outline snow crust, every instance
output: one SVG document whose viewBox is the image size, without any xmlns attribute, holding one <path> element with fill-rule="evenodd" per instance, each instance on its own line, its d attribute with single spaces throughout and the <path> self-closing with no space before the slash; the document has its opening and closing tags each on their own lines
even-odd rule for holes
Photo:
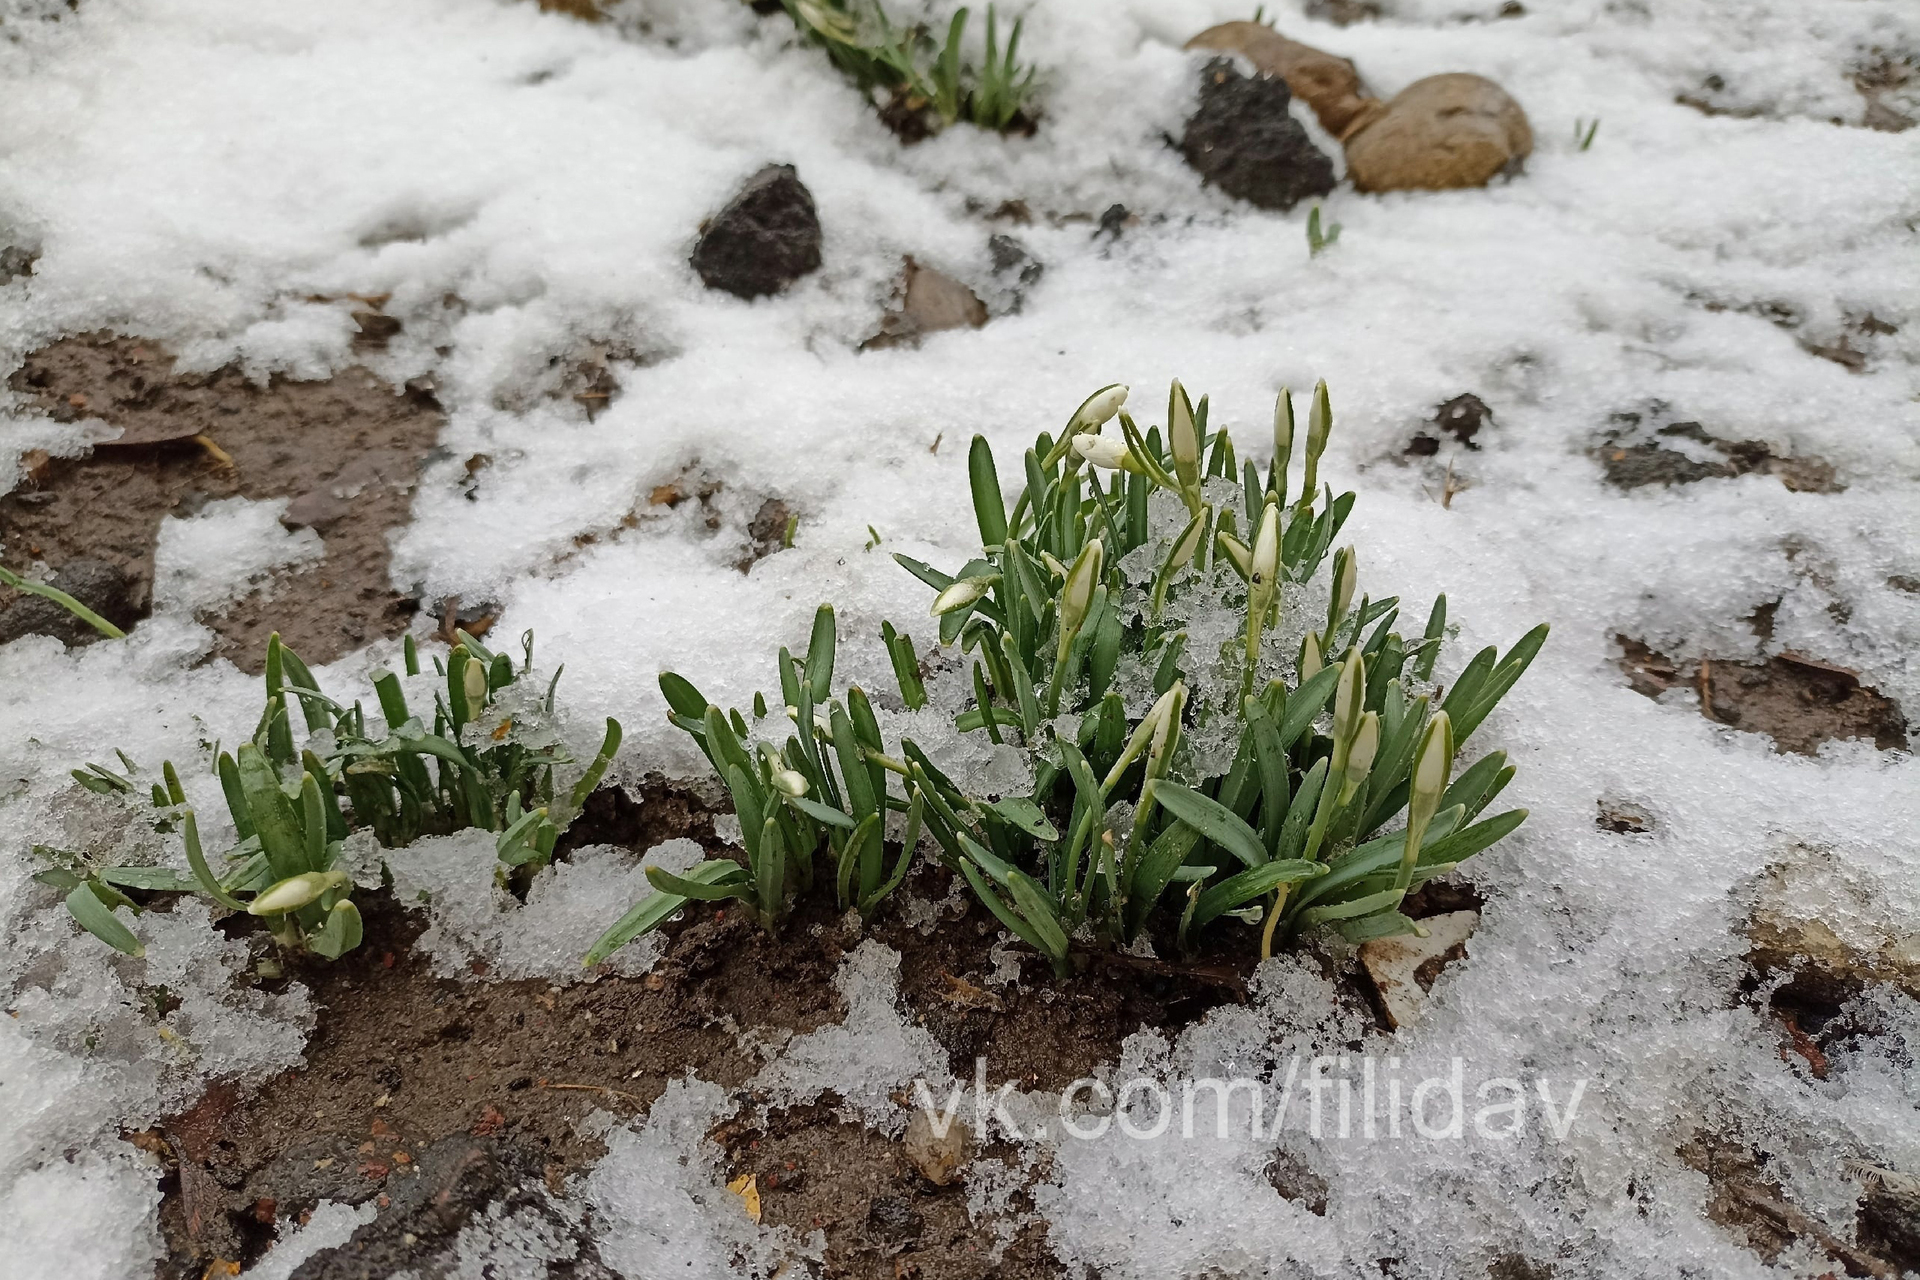
<svg viewBox="0 0 1920 1280">
<path fill-rule="evenodd" d="M 723 2 L 624 0 L 611 24 L 584 26 L 526 4 L 441 0 L 269 7 L 230 0 L 0 0 L 0 238 L 39 253 L 31 275 L 0 284 L 0 370 L 58 334 L 113 328 L 172 344 L 191 366 L 317 377 L 363 359 L 394 382 L 431 370 L 451 419 L 397 546 L 396 582 L 507 605 L 503 634 L 534 626 L 582 725 L 616 714 L 628 731 L 617 776 L 705 771 L 693 744 L 665 724 L 654 677 L 670 667 L 731 706 L 772 685 L 775 645 L 802 646 L 818 602 L 837 605 L 843 676 L 879 694 L 891 684 L 877 629 L 890 616 L 932 650 L 926 592 L 886 557 L 896 550 L 951 568 L 974 548 L 964 446 L 982 431 L 1011 483 L 1020 450 L 1102 383 L 1128 381 L 1143 422 L 1178 375 L 1260 461 L 1274 391 L 1330 382 L 1337 416 L 1326 476 L 1362 493 L 1345 539 L 1360 547 L 1361 589 L 1419 607 L 1444 588 L 1458 631 L 1438 675 L 1548 619 L 1550 644 L 1469 750 L 1507 749 L 1530 821 L 1472 868 L 1487 899 L 1468 962 L 1447 970 L 1418 1029 L 1389 1041 L 1351 1022 L 1310 974 L 1279 960 L 1250 1008 L 1219 1011 L 1175 1039 L 1138 1036 L 1114 1071 L 1190 1079 L 1231 1061 L 1271 1078 L 1290 1052 L 1390 1051 L 1415 1069 L 1590 1081 L 1570 1138 L 1420 1143 L 1058 1143 L 1037 1195 L 1057 1253 L 1110 1276 L 1349 1275 L 1394 1256 L 1399 1275 L 1455 1276 L 1515 1253 L 1575 1276 L 1818 1274 L 1832 1264 L 1800 1244 L 1769 1266 L 1704 1216 L 1710 1187 L 1674 1153 L 1700 1131 L 1759 1154 L 1785 1197 L 1844 1237 L 1852 1228 L 1851 1160 L 1920 1170 L 1916 1002 L 1881 988 L 1848 1007 L 1883 1030 L 1834 1052 L 1825 1081 L 1797 1068 L 1743 986 L 1746 887 L 1796 847 L 1829 850 L 1893 936 L 1920 931 L 1920 765 L 1856 742 L 1801 759 L 1696 714 L 1685 691 L 1653 703 L 1627 690 L 1613 661 L 1618 633 L 1682 659 L 1804 652 L 1850 667 L 1910 711 L 1920 706 L 1920 266 L 1920 134 L 1867 131 L 1852 74 L 1878 55 L 1920 51 L 1920 9 L 1899 0 L 1528 0 L 1525 16 L 1494 21 L 1491 0 L 1394 0 L 1385 19 L 1338 29 L 1271 4 L 1282 30 L 1354 59 L 1383 95 L 1439 70 L 1491 75 L 1528 109 L 1538 141 L 1524 177 L 1482 191 L 1327 197 L 1339 244 L 1310 260 L 1300 210 L 1273 216 L 1202 189 L 1172 150 L 1193 84 L 1187 36 L 1248 12 L 1237 0 L 1053 0 L 1030 11 L 1022 48 L 1048 68 L 1041 132 L 1007 141 L 962 128 L 904 149 L 786 21 Z M 147 959 L 117 958 L 77 931 L 32 874 L 34 843 L 113 842 L 113 822 L 75 796 L 66 771 L 119 745 L 148 767 L 171 755 L 209 829 L 222 823 L 212 746 L 251 731 L 259 684 L 205 655 L 213 637 L 189 616 L 315 550 L 263 504 L 216 505 L 164 529 L 162 607 L 126 641 L 70 651 L 33 636 L 0 649 L 0 1223 L 27 1273 L 139 1274 L 158 1256 L 156 1168 L 117 1135 L 189 1102 L 210 1078 L 255 1079 L 296 1062 L 313 1014 L 299 995 L 261 1000 L 192 903 L 139 918 Z M 607 1261 L 627 1275 L 771 1273 L 776 1250 L 721 1189 L 704 1127 L 728 1107 L 713 1085 L 677 1083 L 587 1181 Z M 489 885 L 426 868 L 438 963 L 551 974 L 640 892 L 637 867 L 591 849 L 535 886 L 540 932 L 510 927 Z M 698 224 L 764 162 L 794 162 L 821 209 L 825 266 L 783 296 L 750 304 L 703 290 L 684 263 Z M 1589 455 L 1627 413 L 1831 462 L 1844 493 L 1793 493 L 1768 475 L 1619 493 Z M 862 353 L 906 254 L 986 289 L 989 233 L 1016 235 L 1047 267 L 1018 313 L 911 348 Z M 872 1092 L 920 1052 L 885 1016 L 886 958 L 865 950 L 846 976 L 849 1023 L 799 1040 L 768 1069 L 783 1089 Z M 539 387 L 551 359 L 615 343 L 624 393 L 591 419 Z M 1471 448 L 1401 456 L 1434 405 L 1470 390 L 1495 410 Z M 0 478 L 28 448 L 75 453 L 86 434 L 24 413 L 0 390 Z M 796 545 L 739 572 L 749 518 L 776 495 L 800 516 Z M 353 349 L 346 294 L 386 293 L 404 329 L 382 354 Z M 1281 1197 L 1265 1173 L 1278 1147 L 1327 1186 L 1325 1218 Z M 1655 818 L 1646 837 L 1596 830 L 1599 797 L 1631 799 Z M 655 487 L 689 479 L 720 482 L 715 530 L 693 502 L 654 506 Z M 317 674 L 348 694 L 393 652 L 376 648 Z M 177 866 L 177 841 L 119 827 L 134 852 Z M 1808 352 L 1846 338 L 1866 359 L 1859 374 Z M 1139 217 L 1116 239 L 1093 229 L 1116 202 Z M 183 1002 L 161 1019 L 141 991 L 160 983 Z M 1009 199 L 1027 203 L 1031 225 L 985 217 Z M 469 495 L 460 459 L 495 459 Z M 1599 118 L 1591 150 L 1572 143 L 1574 120 Z M 1744 619 L 1778 599 L 1768 638 Z"/>
</svg>

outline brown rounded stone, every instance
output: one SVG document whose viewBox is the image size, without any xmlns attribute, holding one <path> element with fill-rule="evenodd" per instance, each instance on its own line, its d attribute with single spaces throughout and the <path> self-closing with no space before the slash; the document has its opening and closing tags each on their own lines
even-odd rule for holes
<svg viewBox="0 0 1920 1280">
<path fill-rule="evenodd" d="M 1532 133 L 1523 109 L 1498 85 L 1479 75 L 1451 72 L 1416 81 L 1387 103 L 1384 111 L 1345 138 L 1349 174 L 1358 190 L 1376 192 L 1409 189 L 1446 189 L 1481 186 L 1531 153 Z"/>
</svg>

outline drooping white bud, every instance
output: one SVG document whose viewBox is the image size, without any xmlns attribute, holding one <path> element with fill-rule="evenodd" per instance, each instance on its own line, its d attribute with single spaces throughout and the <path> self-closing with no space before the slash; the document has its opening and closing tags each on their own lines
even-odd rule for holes
<svg viewBox="0 0 1920 1280">
<path fill-rule="evenodd" d="M 1096 429 L 1113 418 L 1126 401 L 1129 393 L 1129 388 L 1121 384 L 1111 384 L 1090 395 L 1076 411 L 1069 426 L 1070 433 Z"/>
<path fill-rule="evenodd" d="M 984 596 L 997 578 L 997 574 L 958 579 L 939 593 L 934 600 L 930 612 L 934 617 L 971 605 Z"/>
<path fill-rule="evenodd" d="M 251 900 L 247 908 L 249 914 L 259 916 L 284 914 L 304 907 L 318 900 L 329 890 L 346 884 L 350 880 L 346 872 L 336 869 L 324 872 L 306 872 L 283 879 L 269 886 Z"/>
<path fill-rule="evenodd" d="M 1185 567 L 1193 558 L 1201 543 L 1206 530 L 1206 516 L 1204 512 L 1193 518 L 1174 544 L 1166 562 L 1166 573 L 1170 575 Z"/>
<path fill-rule="evenodd" d="M 1093 466 L 1111 470 L 1138 470 L 1137 465 L 1124 439 L 1104 437 L 1090 432 L 1076 435 L 1071 439 L 1075 452 Z"/>
<path fill-rule="evenodd" d="M 772 785 L 784 794 L 796 798 L 806 796 L 808 789 L 808 782 L 804 775 L 795 770 L 784 768 L 774 768 L 771 774 Z"/>
</svg>

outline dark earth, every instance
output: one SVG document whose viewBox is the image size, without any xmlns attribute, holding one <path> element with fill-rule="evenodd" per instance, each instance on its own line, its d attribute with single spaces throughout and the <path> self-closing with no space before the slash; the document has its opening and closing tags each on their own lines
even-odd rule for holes
<svg viewBox="0 0 1920 1280">
<path fill-rule="evenodd" d="M 1262 208 L 1285 212 L 1304 199 L 1328 194 L 1336 184 L 1333 162 L 1315 146 L 1303 125 L 1290 114 L 1291 94 L 1283 78 L 1264 74 L 1244 75 L 1231 57 L 1211 58 L 1201 69 L 1198 106 L 1187 122 L 1180 148 L 1188 162 L 1211 185 Z"/>
</svg>

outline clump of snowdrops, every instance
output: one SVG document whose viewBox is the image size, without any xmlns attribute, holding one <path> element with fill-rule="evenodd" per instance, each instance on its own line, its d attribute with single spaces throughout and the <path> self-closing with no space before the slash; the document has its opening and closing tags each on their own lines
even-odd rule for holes
<svg viewBox="0 0 1920 1280">
<path fill-rule="evenodd" d="M 119 912 L 140 913 L 129 892 L 202 893 L 227 910 L 260 917 L 283 950 L 334 959 L 360 944 L 363 924 L 352 895 L 357 885 L 344 848 L 352 832 L 370 832 L 378 847 L 397 848 L 424 836 L 475 828 L 495 832 L 501 882 L 526 879 L 551 860 L 557 841 L 602 777 L 620 743 L 620 726 L 609 718 L 600 751 L 573 787 L 556 795 L 555 768 L 572 762 L 553 726 L 557 670 L 543 689 L 526 678 L 533 672 L 533 640 L 528 632 L 520 666 L 463 632 L 445 660 L 436 659 L 431 722 L 411 710 L 399 674 L 382 670 L 371 682 L 381 718 L 371 722 L 359 701 L 346 708 L 323 694 L 307 665 L 275 635 L 269 641 L 265 671 L 266 704 L 252 736 L 231 752 L 219 751 L 215 764 L 237 843 L 216 859 L 209 859 L 176 767 L 168 760 L 149 792 L 160 830 L 182 835 L 189 874 L 165 867 L 109 865 L 44 846 L 37 850 L 50 865 L 35 878 L 65 891 L 67 908 L 80 925 L 118 951 L 140 956 L 144 948 Z M 73 772 L 79 784 L 101 795 L 137 795 L 136 766 L 122 754 L 126 774 L 95 764 Z M 403 665 L 408 678 L 421 676 L 417 647 L 407 638 Z M 295 743 L 296 708 L 305 741 Z"/>
<path fill-rule="evenodd" d="M 1025 482 L 1009 508 L 988 442 L 975 436 L 968 464 L 981 553 L 949 573 L 900 555 L 895 559 L 930 587 L 941 646 L 957 645 L 971 695 L 954 724 L 1022 752 L 1034 784 L 1024 795 L 976 794 L 909 738 L 891 752 L 860 689 L 830 702 L 834 627 L 823 607 L 805 658 L 781 652 L 778 667 L 792 733 L 778 744 L 669 673 L 661 681 L 675 723 L 695 736 L 728 785 L 741 819 L 748 863 L 710 860 L 684 878 L 649 871 L 657 890 L 595 946 L 590 964 L 697 898 L 741 898 L 772 928 L 825 854 L 842 904 L 870 914 L 903 878 L 921 835 L 1006 927 L 1066 973 L 1073 939 L 1123 947 L 1158 926 L 1182 947 L 1227 915 L 1257 926 L 1262 956 L 1304 930 L 1328 925 L 1355 941 L 1423 931 L 1401 908 L 1408 894 L 1516 829 L 1525 810 L 1481 816 L 1515 773 L 1497 750 L 1456 771 L 1458 753 L 1538 652 L 1548 628 L 1535 628 L 1504 653 L 1484 648 L 1443 688 L 1433 678 L 1446 630 L 1446 596 L 1436 596 L 1418 633 L 1401 633 L 1399 599 L 1360 596 L 1356 550 L 1333 547 L 1356 499 L 1321 485 L 1317 474 L 1334 420 L 1324 383 L 1314 390 L 1301 432 L 1288 391 L 1275 402 L 1271 464 L 1263 475 L 1175 382 L 1164 427 L 1141 428 L 1125 409 L 1126 387 L 1104 387 L 1081 404 L 1058 437 L 1042 433 L 1020 461 Z M 924 675 L 910 639 L 888 623 L 882 633 L 905 709 L 929 705 Z M 887 813 L 906 815 L 898 855 L 885 857 Z"/>
</svg>

